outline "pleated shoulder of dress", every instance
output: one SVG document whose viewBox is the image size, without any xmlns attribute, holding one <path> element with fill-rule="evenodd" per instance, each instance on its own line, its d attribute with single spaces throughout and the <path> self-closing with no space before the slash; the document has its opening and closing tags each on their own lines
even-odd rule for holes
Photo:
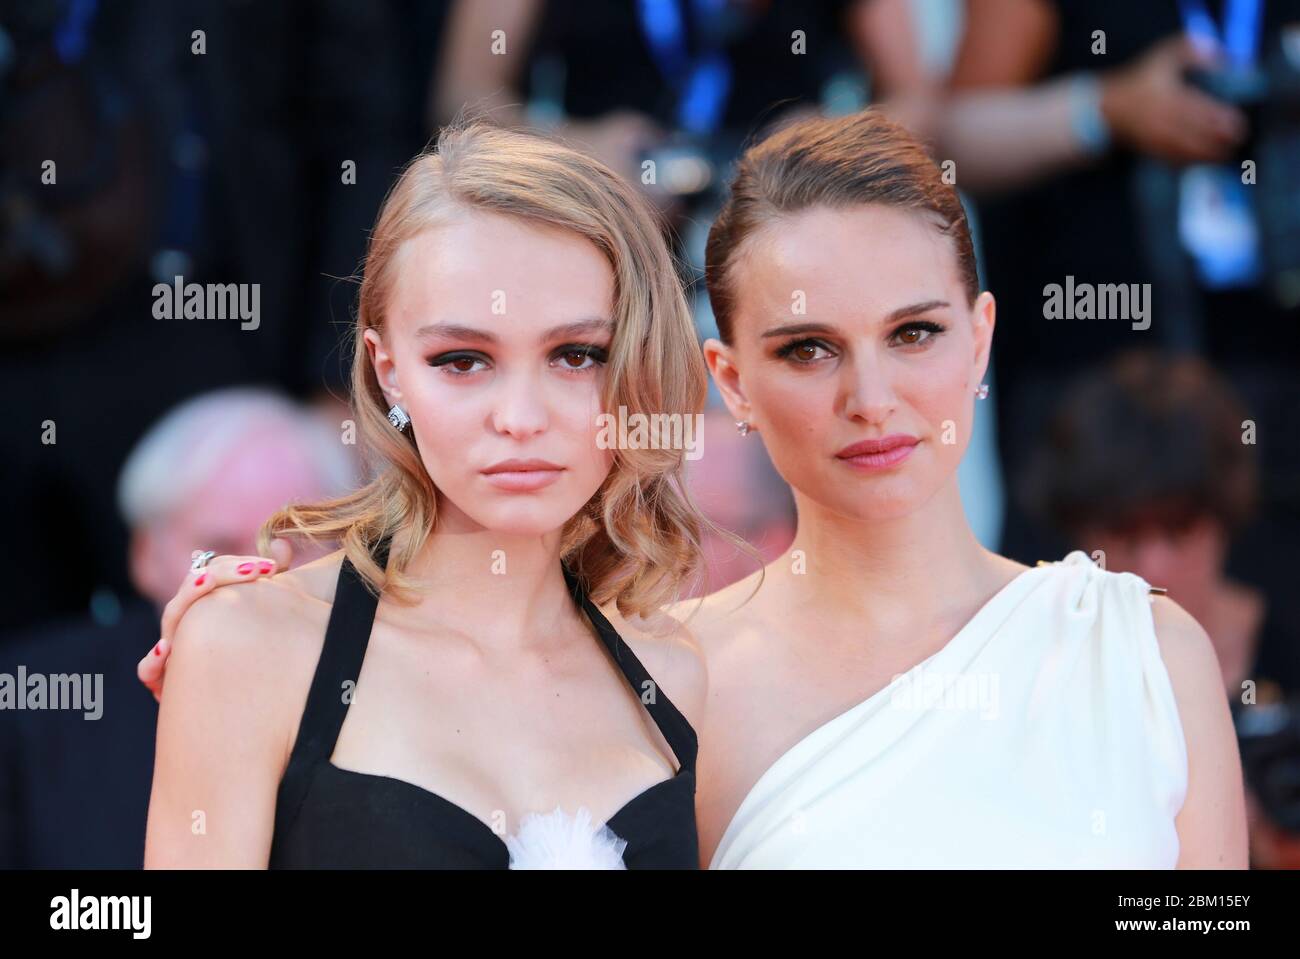
<svg viewBox="0 0 1300 959">
<path fill-rule="evenodd" d="M 337 589 L 324 641 L 292 753 L 278 789 L 270 868 L 509 868 L 510 854 L 505 838 L 477 816 L 446 799 L 405 780 L 345 769 L 330 762 L 351 698 L 345 694 L 358 680 L 379 602 L 345 556 L 340 567 Z M 621 859 L 627 868 L 698 868 L 698 843 L 694 809 L 696 732 L 661 690 L 647 703 L 641 691 L 654 682 L 635 655 L 589 598 L 581 581 L 565 567 L 563 573 L 575 602 L 586 614 L 639 701 L 646 708 L 678 760 L 678 773 L 638 794 L 603 824 L 626 843 Z M 375 558 L 385 566 L 387 549 L 383 546 Z"/>
</svg>

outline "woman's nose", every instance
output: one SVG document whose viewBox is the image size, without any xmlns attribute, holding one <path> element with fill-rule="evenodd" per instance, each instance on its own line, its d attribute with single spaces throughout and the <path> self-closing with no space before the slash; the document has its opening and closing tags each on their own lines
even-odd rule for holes
<svg viewBox="0 0 1300 959">
<path fill-rule="evenodd" d="M 897 406 L 897 394 L 887 364 L 869 353 L 855 355 L 853 362 L 845 366 L 846 379 L 843 406 L 846 415 L 861 418 L 870 422 L 882 424 L 886 422 Z"/>
<path fill-rule="evenodd" d="M 493 405 L 493 426 L 496 431 L 518 437 L 530 436 L 544 429 L 548 418 L 541 385 L 537 380 L 524 374 L 500 377 L 497 383 L 498 392 Z"/>
</svg>

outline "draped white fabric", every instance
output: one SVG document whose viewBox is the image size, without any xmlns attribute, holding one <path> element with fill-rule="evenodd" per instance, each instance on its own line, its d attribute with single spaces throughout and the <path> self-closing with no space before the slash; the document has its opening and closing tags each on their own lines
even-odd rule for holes
<svg viewBox="0 0 1300 959">
<path fill-rule="evenodd" d="M 939 651 L 882 690 L 808 734 L 765 771 L 740 806 L 712 859 L 711 868 L 1173 868 L 1180 851 L 1174 821 L 1186 794 L 1187 749 L 1172 690 L 1154 635 L 1148 583 L 1134 574 L 1105 572 L 1077 550 L 1059 562 L 1030 568 L 1004 587 Z"/>
</svg>

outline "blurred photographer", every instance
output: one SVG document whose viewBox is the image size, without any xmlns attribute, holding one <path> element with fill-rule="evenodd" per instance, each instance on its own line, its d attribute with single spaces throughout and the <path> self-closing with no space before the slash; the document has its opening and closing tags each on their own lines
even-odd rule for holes
<svg viewBox="0 0 1300 959">
<path fill-rule="evenodd" d="M 1300 866 L 1300 622 L 1296 608 L 1270 602 L 1262 592 L 1232 578 L 1225 569 L 1230 543 L 1256 507 L 1258 490 L 1254 448 L 1243 425 L 1249 415 L 1225 380 L 1202 361 L 1137 351 L 1081 377 L 1068 392 L 1049 424 L 1045 443 L 1022 479 L 1024 498 L 1037 512 L 1110 570 L 1134 572 L 1167 592 L 1203 625 L 1215 646 L 1238 733 L 1250 806 L 1252 863 L 1255 867 Z"/>
</svg>

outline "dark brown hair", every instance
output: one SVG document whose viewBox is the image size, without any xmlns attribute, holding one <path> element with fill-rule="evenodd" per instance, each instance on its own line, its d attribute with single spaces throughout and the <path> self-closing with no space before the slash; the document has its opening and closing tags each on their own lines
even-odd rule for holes
<svg viewBox="0 0 1300 959">
<path fill-rule="evenodd" d="M 1254 448 L 1243 441 L 1243 423 L 1247 415 L 1231 386 L 1201 359 L 1135 351 L 1120 355 L 1104 367 L 1084 373 L 1066 393 L 1049 424 L 1046 439 L 1022 476 L 1021 492 L 1028 506 L 1063 532 L 1075 537 L 1091 526 L 1121 531 L 1150 527 L 1176 530 L 1199 518 L 1212 517 L 1231 533 L 1250 519 L 1258 496 Z"/>
<path fill-rule="evenodd" d="M 844 117 L 803 119 L 780 129 L 750 147 L 740 156 L 727 199 L 711 228 L 706 247 L 706 284 L 722 342 L 731 343 L 736 299 L 732 267 L 746 241 L 762 227 L 786 215 L 817 206 L 841 208 L 873 202 L 917 211 L 934 219 L 942 232 L 954 239 L 958 267 L 970 303 L 980 292 L 974 250 L 965 212 L 955 188 L 943 180 L 942 171 L 916 137 L 873 107 Z"/>
</svg>

